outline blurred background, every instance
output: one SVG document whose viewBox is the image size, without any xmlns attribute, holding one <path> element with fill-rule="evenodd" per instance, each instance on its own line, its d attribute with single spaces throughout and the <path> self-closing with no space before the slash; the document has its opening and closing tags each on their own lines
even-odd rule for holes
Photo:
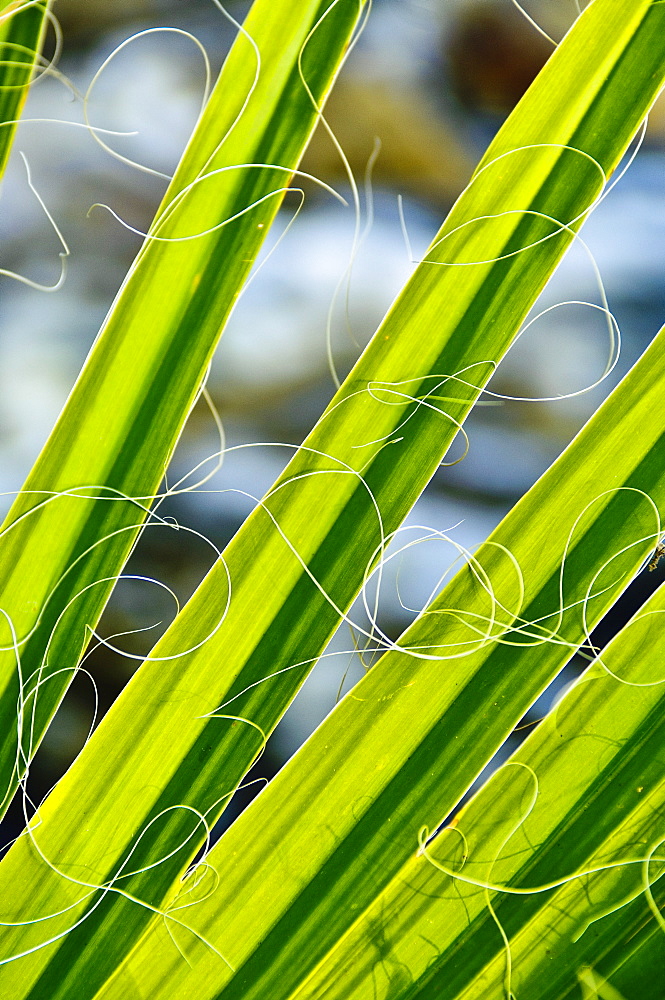
<svg viewBox="0 0 665 1000">
<path fill-rule="evenodd" d="M 297 202 L 289 198 L 265 249 L 274 251 L 241 299 L 222 340 L 207 384 L 231 447 L 264 441 L 266 447 L 233 450 L 205 493 L 188 493 L 170 502 L 169 513 L 222 548 L 253 506 L 280 472 L 290 452 L 271 443 L 299 444 L 335 391 L 326 348 L 328 326 L 334 367 L 341 377 L 348 371 L 437 230 L 495 132 L 553 49 L 578 14 L 577 0 L 524 0 L 525 16 L 511 0 L 374 0 L 374 11 L 326 109 L 361 188 L 364 238 L 350 269 L 355 220 L 353 213 L 313 186 L 299 217 L 280 242 Z M 216 75 L 235 31 L 211 0 L 55 0 L 65 42 L 58 75 L 46 75 L 34 85 L 21 126 L 0 198 L 0 267 L 49 286 L 59 279 L 59 243 L 26 180 L 23 151 L 38 190 L 72 249 L 66 282 L 56 294 L 43 293 L 0 275 L 0 489 L 5 511 L 30 469 L 62 405 L 141 241 L 95 204 L 106 204 L 140 232 L 147 228 L 164 190 L 165 179 L 126 166 L 101 149 L 84 129 L 51 122 L 83 122 L 82 99 L 100 65 L 130 35 L 164 24 L 191 32 L 205 47 Z M 642 351 L 665 319 L 665 113 L 662 100 L 654 109 L 644 143 L 630 170 L 590 219 L 584 230 L 623 336 L 619 364 L 601 386 L 568 399 L 529 401 L 578 393 L 603 375 L 611 349 L 601 312 L 572 305 L 546 314 L 512 348 L 492 382 L 493 391 L 518 399 L 475 409 L 467 424 L 471 450 L 459 465 L 439 470 L 414 510 L 396 547 L 424 536 L 423 525 L 447 533 L 456 545 L 473 550 L 560 452 Z M 137 135 L 105 137 L 120 153 L 166 175 L 172 174 L 199 111 L 204 85 L 204 63 L 194 42 L 175 33 L 150 33 L 131 43 L 110 63 L 90 94 L 89 119 L 98 126 Z M 332 707 L 337 699 L 370 665 L 352 653 L 354 638 L 345 626 L 305 685 L 252 775 L 270 777 Z M 390 562 L 379 597 L 379 626 L 393 638 L 402 633 L 458 552 L 440 539 L 412 546 Z M 214 549 L 193 535 L 149 529 L 128 570 L 165 582 L 184 602 L 213 562 Z M 73 685 L 39 753 L 31 776 L 33 796 L 38 802 L 85 743 L 94 713 L 93 684 L 84 673 Z M 121 581 L 99 629 L 104 636 L 148 630 L 116 640 L 132 656 L 147 653 L 174 614 L 173 602 L 155 584 Z M 568 300 L 601 301 L 591 262 L 574 247 L 544 293 L 539 309 Z M 218 430 L 203 403 L 193 413 L 174 460 L 173 483 L 220 447 Z M 99 647 L 85 661 L 97 691 L 102 714 L 138 665 L 137 660 Z M 348 179 L 330 139 L 320 129 L 306 154 L 304 168 L 348 195 Z M 644 572 L 594 638 L 601 645 L 664 575 Z M 580 665 L 573 663 L 524 722 L 538 718 Z M 250 4 L 227 0 L 227 10 L 242 19 Z M 10 817 L 2 842 L 16 834 Z M 350 616 L 363 623 L 361 605 Z"/>
</svg>

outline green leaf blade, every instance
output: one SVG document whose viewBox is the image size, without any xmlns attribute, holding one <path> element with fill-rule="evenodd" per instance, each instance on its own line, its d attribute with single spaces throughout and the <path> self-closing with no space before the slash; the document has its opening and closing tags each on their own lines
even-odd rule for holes
<svg viewBox="0 0 665 1000">
<path fill-rule="evenodd" d="M 562 636 L 574 646 L 585 638 L 574 597 L 585 592 L 600 567 L 632 541 L 632 568 L 623 565 L 625 583 L 657 536 L 658 524 L 646 500 L 647 519 L 640 524 L 639 503 L 621 510 L 604 508 L 589 523 L 578 547 L 592 553 L 590 564 L 575 567 L 578 589 L 572 593 L 573 613 L 552 637 L 511 647 L 509 630 L 476 654 L 446 661 L 417 661 L 406 653 L 388 652 L 208 855 L 207 861 L 221 880 L 209 897 L 188 909 L 187 924 L 235 968 L 234 975 L 211 949 L 166 920 L 155 921 L 134 954 L 98 998 L 118 999 L 131 981 L 147 997 L 159 998 L 163 983 L 170 996 L 241 998 L 366 996 L 375 966 L 385 961 L 399 983 L 404 969 L 414 965 L 414 978 L 433 966 L 433 948 L 416 917 L 439 902 L 441 874 L 416 856 L 421 826 L 435 829 L 547 681 L 571 655 Z M 640 441 L 632 456 L 623 448 L 625 482 L 635 481 L 634 466 L 662 511 L 665 500 L 665 479 L 654 443 L 662 441 L 663 429 L 647 419 L 665 362 L 665 339 L 662 333 L 647 354 L 564 455 L 508 517 L 475 557 L 493 581 L 502 582 L 496 558 L 499 544 L 511 550 L 537 594 L 546 580 L 559 578 L 559 558 L 577 514 L 611 485 L 630 496 L 636 487 L 617 484 L 619 442 Z M 434 649 L 433 634 L 443 632 L 437 608 L 478 608 L 462 573 L 403 638 L 402 648 Z M 453 945 L 442 980 L 451 980 L 452 970 L 483 966 L 482 956 L 501 954 L 502 940 L 486 909 L 482 890 L 474 888 L 483 916 L 482 938 Z M 397 940 L 414 925 L 409 959 L 391 959 L 387 943 L 392 920 Z M 514 821 L 502 806 L 491 813 L 492 828 L 501 832 Z M 654 436 L 648 444 L 627 430 L 632 422 Z M 545 523 L 553 546 L 534 545 Z M 588 624 L 591 628 L 603 610 L 590 604 Z M 470 904 L 445 889 L 463 914 Z M 380 890 L 392 881 L 398 901 Z M 572 843 L 585 847 L 576 830 L 571 831 Z M 584 459 L 594 454 L 593 476 Z M 451 925 L 445 914 L 439 925 L 446 931 Z M 480 946 L 491 932 L 487 954 Z M 425 871 L 419 883 L 411 874 Z"/>
<path fill-rule="evenodd" d="M 319 115 L 314 102 L 323 101 L 363 6 L 356 0 L 338 2 L 328 17 L 322 0 L 308 0 L 293 18 L 250 18 L 247 30 L 255 32 L 262 63 L 245 35 L 240 35 L 158 214 L 159 221 L 144 245 L 54 431 L 4 524 L 0 576 L 3 598 L 0 714 L 3 736 L 0 760 L 7 804 L 72 676 L 84 647 L 147 516 L 183 424 L 200 389 L 220 332 L 271 222 Z M 305 68 L 316 67 L 306 87 L 297 69 L 298 56 L 305 44 Z M 17 702 L 23 709 L 25 725 L 18 745 L 15 718 Z M 213 233 L 181 241 L 213 228 Z M 248 162 L 260 166 L 240 170 Z M 233 125 L 242 108 L 242 121 Z"/>
<path fill-rule="evenodd" d="M 20 117 L 42 45 L 49 2 L 29 7 L 14 0 L 5 0 L 0 9 L 0 124 L 0 177 L 4 173 L 11 150 L 16 129 L 16 122 Z"/>
<path fill-rule="evenodd" d="M 181 841 L 181 823 L 147 826 L 165 807 L 183 814 L 193 807 L 213 818 L 280 715 L 358 587 L 382 537 L 373 501 L 379 497 L 385 531 L 392 530 L 417 496 L 550 271 L 570 234 L 561 234 L 540 244 L 537 262 L 526 253 L 504 256 L 551 231 L 535 213 L 551 207 L 552 191 L 563 190 L 564 219 L 573 218 L 571 167 L 548 185 L 540 157 L 536 175 L 525 178 L 529 206 L 494 229 L 486 251 L 493 263 L 475 265 L 473 277 L 452 280 L 453 268 L 423 265 L 309 441 L 212 573 L 42 811 L 39 842 L 65 873 L 84 870 L 97 885 L 113 883 L 98 907 L 73 934 L 32 956 L 27 988 L 13 968 L 5 980 L 33 998 L 96 990 L 127 948 L 115 934 L 125 919 L 135 923 L 130 939 L 147 923 L 140 903 L 109 903 L 120 882 L 161 906 L 164 883 L 178 876 L 194 851 L 191 842 L 154 877 L 126 877 L 125 858 L 137 866 L 155 863 Z M 375 764 L 366 793 L 357 801 L 341 767 L 353 748 L 343 741 L 321 755 L 330 767 L 291 786 L 276 784 L 293 800 L 266 835 L 278 858 L 283 836 L 297 828 L 308 803 L 318 801 L 323 781 L 335 784 L 334 818 L 290 845 L 288 859 L 275 861 L 276 885 L 257 864 L 243 865 L 248 843 L 258 842 L 277 792 L 262 796 L 257 831 L 242 823 L 222 842 L 232 861 L 223 867 L 224 904 L 193 907 L 192 926 L 223 928 L 214 970 L 205 955 L 192 979 L 181 970 L 182 958 L 167 934 L 166 948 L 149 946 L 150 959 L 123 971 L 113 988 L 153 997 L 160 988 L 187 997 L 194 985 L 206 995 L 265 995 L 266 978 L 288 995 L 353 921 L 352 904 L 388 880 L 415 846 L 414 814 L 437 823 L 445 800 L 431 806 L 432 793 L 452 765 L 457 777 L 444 794 L 452 803 L 584 634 L 577 607 L 560 650 L 535 672 L 519 614 L 516 583 L 507 559 L 489 545 L 480 565 L 500 578 L 504 602 L 511 611 L 500 623 L 502 639 L 512 628 L 529 686 L 519 684 L 517 669 L 510 676 L 510 702 L 492 701 L 506 658 L 468 658 L 443 694 L 437 691 L 441 664 L 420 660 L 417 690 L 410 690 L 414 648 L 442 650 L 434 626 L 409 638 L 407 651 L 390 655 L 396 679 L 383 690 L 368 679 L 372 698 L 355 720 Z M 574 470 L 575 500 L 564 510 L 546 561 L 525 526 L 530 513 L 522 506 L 506 542 L 529 564 L 531 590 L 523 614 L 557 624 L 558 564 L 575 517 L 598 496 L 600 479 Z M 593 538 L 589 562 L 574 548 L 569 555 L 578 596 L 631 532 L 608 533 L 608 526 L 635 514 L 646 537 L 655 533 L 652 509 L 614 500 L 600 505 L 584 532 Z M 36 914 L 58 898 L 65 878 L 48 872 L 25 844 L 18 844 L 0 869 L 0 877 L 19 885 Z M 662 500 L 663 478 L 644 451 L 610 473 L 604 483 L 631 482 Z M 590 619 L 595 621 L 623 586 L 649 542 L 618 562 L 604 597 L 593 603 Z M 613 133 L 603 164 L 608 172 L 620 157 L 638 117 Z M 662 44 L 663 35 L 652 21 L 648 36 L 639 34 L 651 10 L 626 14 L 641 46 Z M 470 710 L 485 712 L 489 734 L 468 763 L 465 748 L 479 730 Z M 424 404 L 447 383 L 462 399 L 435 414 Z M 582 214 L 599 189 L 598 171 L 592 167 L 576 197 Z M 501 214 L 515 209 L 512 174 L 499 189 L 498 205 L 486 198 Z M 650 64 L 635 86 L 646 109 L 657 87 Z M 553 135 L 564 142 L 580 134 L 580 108 Z M 477 585 L 470 576 L 457 585 L 451 609 L 460 610 Z M 590 101 L 606 86 L 607 64 L 591 70 Z M 203 652 L 180 655 L 219 624 L 220 609 L 226 616 Z M 114 813 L 96 809 L 100 787 L 117 795 Z M 470 215 L 459 205 L 451 226 L 477 217 L 476 188 L 472 190 Z M 653 410 L 652 371 L 636 387 Z M 602 17 L 588 32 L 605 59 Z M 62 900 L 81 899 L 80 916 L 90 904 L 70 882 Z M 656 447 L 664 429 L 659 423 L 639 446 Z M 343 876 L 336 898 L 324 891 L 330 874 Z M 399 826 L 398 843 L 386 844 L 381 825 Z M 616 108 L 628 80 L 613 75 Z M 243 971 L 227 985 L 224 958 Z M 312 949 L 302 947 L 312 928 L 324 928 Z M 109 760 L 109 745 L 127 759 L 120 770 Z M 331 567 L 329 557 L 343 541 L 349 552 Z M 388 445 L 408 421 L 409 442 Z M 645 415 L 637 404 L 633 413 L 613 417 L 617 424 Z M 445 733 L 455 728 L 461 745 L 444 747 Z M 193 935 L 179 928 L 179 944 L 189 952 Z M 466 643 L 471 630 L 461 621 L 455 642 Z M 397 745 L 410 761 L 407 769 L 390 752 Z M 260 620 L 246 612 L 261 593 Z M 477 709 L 475 685 L 482 689 L 488 705 Z M 240 888 L 251 901 L 236 915 Z M 588 9 L 617 12 L 615 0 Z M 458 246 L 478 259 L 473 239 Z M 529 292 L 517 288 L 516 275 L 526 276 Z M 37 943 L 44 927 L 32 928 L 27 936 Z M 287 603 L 303 612 L 295 625 Z M 592 121 L 584 121 L 589 139 L 596 141 Z M 569 90 L 580 93 L 579 79 L 571 77 Z M 275 684 L 261 683 L 283 668 Z M 411 400 L 393 399 L 405 387 Z M 362 860 L 347 860 L 362 845 Z M 398 338 L 407 319 L 410 337 Z M 563 152 L 555 164 L 579 155 Z M 226 610 L 230 576 L 233 599 Z M 473 368 L 475 379 L 459 378 Z M 104 954 L 104 969 L 93 956 Z"/>
</svg>

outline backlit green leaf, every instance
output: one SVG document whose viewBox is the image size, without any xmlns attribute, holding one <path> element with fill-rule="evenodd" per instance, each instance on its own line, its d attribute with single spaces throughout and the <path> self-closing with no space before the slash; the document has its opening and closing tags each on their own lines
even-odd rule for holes
<svg viewBox="0 0 665 1000">
<path fill-rule="evenodd" d="M 441 997 L 501 997 L 506 950 L 481 888 L 449 879 L 418 854 L 423 826 L 435 831 L 528 707 L 628 580 L 660 533 L 658 512 L 665 508 L 665 413 L 655 405 L 665 368 L 665 331 L 567 450 L 499 526 L 473 558 L 399 641 L 400 649 L 386 653 L 206 856 L 206 863 L 179 888 L 99 1000 L 119 1000 L 130 987 L 143 998 L 320 998 L 391 998 L 429 996 L 432 976 Z M 516 871 L 526 886 L 544 885 L 622 854 L 626 844 L 640 859 L 659 836 L 663 760 L 661 688 L 628 686 L 661 681 L 662 667 L 651 632 L 661 636 L 662 589 L 639 623 L 628 628 L 616 653 L 608 649 L 607 664 L 623 681 L 595 669 L 516 757 L 528 764 L 503 768 L 439 841 L 450 866 L 482 881 L 505 885 Z M 548 900 L 545 894 L 501 898 L 495 906 L 511 932 Z M 547 931 L 569 941 L 571 931 L 551 915 L 559 912 L 557 896 L 551 911 L 519 950 L 524 961 L 536 960 L 534 943 Z M 571 925 L 579 931 L 592 897 L 574 880 L 559 890 L 578 902 Z M 626 871 L 613 869 L 595 878 L 614 901 L 625 887 Z M 493 958 L 492 979 L 487 993 L 462 992 Z M 632 864 L 627 882 L 639 889 L 642 872 Z M 128 921 L 137 904 L 116 903 Z M 654 655 L 633 663 L 645 643 Z M 626 743 L 626 762 L 612 758 Z M 524 596 L 516 582 L 516 566 L 522 572 Z M 538 809 L 527 815 L 537 788 Z M 627 831 L 613 828 L 626 817 Z"/>
<path fill-rule="evenodd" d="M 49 1 L 27 3 L 21 0 L 6 0 L 0 7 L 0 124 L 0 177 L 4 172 L 14 137 L 16 121 L 20 116 L 41 47 L 47 9 L 51 8 Z"/>
<path fill-rule="evenodd" d="M 318 118 L 317 103 L 324 99 L 362 9 L 361 0 L 307 0 L 286 18 L 275 4 L 261 3 L 239 35 L 150 231 L 52 434 L 3 526 L 0 571 L 3 614 L 0 618 L 0 767 L 5 808 L 71 678 L 105 603 L 144 522 L 186 418 L 200 390 L 217 340 Z"/>
<path fill-rule="evenodd" d="M 522 503 L 467 570 L 345 702 L 295 762 L 210 854 L 221 880 L 209 900 L 179 909 L 209 886 L 190 882 L 116 980 L 104 985 L 165 899 L 202 839 L 201 814 L 211 823 L 252 761 L 380 554 L 385 536 L 395 529 L 437 466 L 465 416 L 621 155 L 662 82 L 665 57 L 665 6 L 596 0 L 585 13 L 497 138 L 415 275 L 302 449 L 257 509 L 115 706 L 69 773 L 40 810 L 40 825 L 16 844 L 0 867 L 7 920 L 41 920 L 6 933 L 6 957 L 35 948 L 29 958 L 7 965 L 3 982 L 16 997 L 119 996 L 267 996 L 290 996 L 415 851 L 419 824 L 440 822 L 528 706 L 585 637 L 583 607 L 590 627 L 618 595 L 659 531 L 653 503 L 662 504 L 665 485 L 655 452 L 664 432 L 655 403 L 654 371 L 664 363 L 660 344 L 628 382 L 631 404 L 614 404 Z M 311 825 L 299 829 L 307 809 L 318 807 L 324 788 L 331 801 Z M 214 956 L 182 924 L 200 928 L 220 952 Z M 536 515 L 547 525 L 547 542 L 530 528 Z M 191 974 L 179 948 L 198 963 Z"/>
</svg>

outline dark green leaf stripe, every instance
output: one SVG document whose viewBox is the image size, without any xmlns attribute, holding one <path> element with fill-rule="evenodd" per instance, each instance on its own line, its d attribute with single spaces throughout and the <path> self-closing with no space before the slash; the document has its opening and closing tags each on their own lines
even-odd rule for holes
<svg viewBox="0 0 665 1000">
<path fill-rule="evenodd" d="M 359 971 L 350 966 L 339 996 L 350 996 L 355 976 L 365 973 L 358 997 L 368 994 L 374 963 L 393 969 L 396 984 L 402 981 L 401 960 L 391 961 L 389 895 L 385 913 L 381 889 L 394 880 L 390 892 L 412 885 L 410 871 L 424 871 L 427 886 L 408 895 L 409 906 L 402 921 L 402 897 L 394 912 L 396 937 L 432 904 L 427 885 L 444 877 L 421 859 L 413 870 L 422 826 L 436 829 L 537 694 L 583 638 L 580 605 L 559 616 L 559 571 L 563 560 L 565 604 L 583 600 L 593 580 L 603 596 L 586 602 L 590 627 L 621 590 L 658 535 L 659 524 L 641 489 L 662 509 L 665 504 L 665 470 L 660 459 L 665 441 L 665 417 L 653 419 L 659 380 L 665 374 L 665 331 L 565 453 L 507 517 L 475 556 L 507 609 L 506 631 L 477 651 L 451 660 L 418 660 L 406 652 L 387 652 L 270 785 L 235 823 L 206 859 L 219 880 L 209 875 L 210 898 L 177 913 L 233 966 L 232 973 L 216 954 L 167 920 L 153 920 L 152 930 L 98 1000 L 118 1000 L 133 985 L 137 996 L 242 999 L 308 996 L 307 979 L 331 951 L 330 970 L 353 924 L 372 904 L 363 928 L 363 944 L 351 934 L 354 961 L 360 950 L 366 964 Z M 400 641 L 404 647 L 454 654 L 455 645 L 469 636 L 455 629 L 454 611 L 469 621 L 471 612 L 488 615 L 488 597 L 469 568 L 460 573 Z M 646 756 L 639 740 L 649 740 L 661 692 L 650 688 L 651 704 L 638 697 L 635 712 L 645 713 L 627 769 Z M 554 638 L 529 645 L 518 623 L 539 621 L 551 627 Z M 515 821 L 504 800 L 492 816 L 499 844 Z M 437 946 L 420 940 L 427 932 L 418 930 L 419 961 L 426 969 L 437 957 Z M 521 609 L 514 609 L 517 590 L 510 552 L 524 573 L 525 594 Z M 313 980 L 324 996 L 345 963 Z M 614 791 L 611 765 L 592 793 L 604 796 Z M 571 733 L 564 767 L 575 772 L 576 734 Z M 547 845 L 559 876 L 572 870 L 562 866 L 555 840 Z M 519 810 L 531 788 L 524 778 L 515 799 Z M 496 923 L 489 946 L 492 956 L 502 947 Z M 588 510 L 565 556 L 571 530 L 580 514 Z M 453 906 L 466 912 L 457 888 L 450 890 Z M 602 755 L 609 741 L 601 735 L 592 748 Z M 660 762 L 649 765 L 648 781 L 656 781 Z M 644 636 L 628 632 L 629 642 L 644 643 Z M 567 834 L 576 842 L 583 820 Z M 609 489 L 610 502 L 594 502 Z M 170 935 L 194 966 L 189 968 Z M 526 873 L 541 882 L 538 869 Z"/>
<path fill-rule="evenodd" d="M 0 555 L 0 640 L 5 648 L 0 655 L 0 764 L 6 806 L 24 764 L 17 757 L 16 703 L 23 705 L 23 756 L 30 757 L 71 678 L 72 673 L 136 537 L 208 366 L 222 328 L 270 224 L 318 117 L 307 87 L 316 101 L 323 101 L 363 5 L 359 0 L 339 0 L 331 6 L 322 0 L 307 0 L 285 19 L 270 2 L 257 4 L 246 26 L 260 53 L 260 59 L 244 33 L 239 36 L 152 227 L 160 239 L 145 242 L 47 445 L 5 522 Z M 171 242 L 218 226 L 256 202 L 261 204 L 233 222 L 197 239 Z M 240 168 L 244 163 L 277 164 L 276 168 Z"/>
<path fill-rule="evenodd" d="M 644 897 L 640 896 L 633 902 L 609 915 L 595 926 L 595 953 L 591 954 L 591 948 L 587 946 L 588 965 L 602 982 L 606 978 L 616 991 L 616 999 L 638 997 L 642 1000 L 659 1000 L 662 995 L 662 973 L 665 966 L 665 938 L 662 922 L 648 917 L 645 912 Z M 653 900 L 655 908 L 662 914 L 665 903 L 665 881 L 661 878 L 653 887 Z M 578 944 L 588 946 L 592 942 L 583 940 Z M 573 991 L 565 992 L 565 997 L 573 997 Z"/>
</svg>

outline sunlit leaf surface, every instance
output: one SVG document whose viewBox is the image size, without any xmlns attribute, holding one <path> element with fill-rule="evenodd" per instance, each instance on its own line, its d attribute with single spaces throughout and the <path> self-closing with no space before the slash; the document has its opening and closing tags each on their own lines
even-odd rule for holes
<svg viewBox="0 0 665 1000">
<path fill-rule="evenodd" d="M 0 4 L 0 125 L 0 175 L 4 172 L 13 141 L 17 120 L 20 116 L 27 94 L 29 84 L 34 74 L 35 65 L 40 66 L 38 59 L 46 18 L 46 12 L 51 3 L 28 4 L 13 0 Z"/>
<path fill-rule="evenodd" d="M 579 21 L 497 137 L 415 274 L 315 429 L 127 688 L 33 824 L 0 866 L 5 967 L 1 987 L 17 998 L 291 997 L 300 993 L 367 912 L 379 961 L 390 970 L 382 995 L 399 997 L 410 984 L 371 908 L 417 851 L 419 829 L 440 823 L 528 707 L 620 593 L 659 535 L 665 480 L 661 462 L 663 422 L 656 400 L 664 359 L 660 341 L 573 445 L 400 641 L 353 691 L 299 755 L 226 835 L 194 877 L 177 881 L 309 670 L 403 518 L 446 453 L 458 429 L 622 155 L 662 83 L 665 60 L 665 4 L 596 0 Z M 185 335 L 207 322 L 218 287 L 235 268 L 235 286 L 246 271 L 237 244 L 226 245 L 225 271 L 207 261 L 213 236 L 183 244 L 148 244 L 108 323 L 116 334 L 102 338 L 30 484 L 40 494 L 92 482 L 72 455 L 94 453 L 105 501 L 57 498 L 23 520 L 27 537 L 49 537 L 42 560 L 60 567 L 49 580 L 34 567 L 16 581 L 23 600 L 31 585 L 43 599 L 58 584 L 34 633 L 39 666 L 59 607 L 64 606 L 58 581 L 77 547 L 122 526 L 129 503 L 110 499 L 110 489 L 149 496 L 158 486 L 147 430 L 170 415 L 159 456 L 164 463 L 209 357 L 212 340 L 191 347 L 193 380 L 178 372 Z M 258 0 L 247 23 L 279 80 L 303 88 L 298 68 L 305 21 L 287 4 Z M 259 162 L 272 161 L 276 109 L 291 114 L 291 96 L 267 74 L 254 119 L 245 111 L 230 139 L 251 136 Z M 327 85 L 359 8 L 333 5 L 329 33 L 312 36 L 305 49 Z M 253 73 L 243 36 L 224 71 L 229 87 L 216 92 L 229 122 L 240 109 Z M 158 345 L 138 327 L 138 314 L 149 333 L 170 282 L 178 289 L 178 322 Z M 211 225 L 204 181 L 182 201 L 200 230 Z M 68 593 L 103 575 L 101 554 L 111 545 L 97 546 Z M 195 145 L 218 142 L 199 128 L 178 176 L 181 186 L 195 175 L 189 158 Z M 253 168 L 238 172 L 237 188 L 250 205 L 257 196 Z M 84 639 L 67 621 L 54 637 L 76 654 Z M 179 208 L 152 232 L 183 234 Z M 101 596 L 77 610 L 79 623 L 94 618 L 103 602 Z M 123 402 L 117 422 L 103 416 L 117 395 Z M 118 541 L 112 565 L 120 566 L 129 546 Z M 257 228 L 263 205 L 242 217 Z M 61 531 L 35 529 L 52 515 Z M 229 158 L 239 150 L 229 140 L 217 155 Z M 150 253 L 165 255 L 158 272 Z M 21 555 L 8 544 L 8 562 Z"/>
<path fill-rule="evenodd" d="M 3 615 L 0 622 L 0 769 L 4 810 L 70 680 L 111 590 L 144 523 L 185 420 L 201 388 L 216 343 L 317 120 L 317 103 L 325 97 L 362 7 L 356 0 L 343 0 L 327 13 L 327 2 L 308 0 L 286 19 L 275 4 L 261 4 L 240 33 L 143 246 L 51 436 L 3 525 L 0 570 Z M 156 511 L 149 518 L 151 525 L 163 524 Z"/>
<path fill-rule="evenodd" d="M 592 957 L 596 924 L 580 949 L 570 950 L 571 941 L 589 921 L 642 891 L 644 874 L 640 863 L 662 839 L 662 659 L 656 651 L 664 596 L 662 589 L 511 762 L 499 772 L 432 846 L 432 855 L 460 876 L 448 876 L 419 854 L 423 829 L 436 830 L 520 716 L 597 620 L 602 606 L 626 584 L 660 534 L 658 511 L 665 509 L 665 414 L 652 419 L 665 365 L 665 330 L 579 436 L 399 641 L 400 649 L 386 653 L 209 853 L 203 865 L 180 888 L 102 997 L 119 999 L 130 984 L 140 984 L 139 997 L 345 998 L 430 996 L 501 997 L 507 950 L 482 886 L 540 887 L 563 880 L 553 893 L 489 894 L 509 934 L 517 934 L 511 949 L 527 997 L 547 994 L 541 980 L 552 954 L 562 955 L 559 985 L 577 983 L 574 972 Z M 579 879 L 570 876 L 628 858 L 633 863 Z M 649 908 L 641 898 L 635 928 L 649 920 Z"/>
</svg>

